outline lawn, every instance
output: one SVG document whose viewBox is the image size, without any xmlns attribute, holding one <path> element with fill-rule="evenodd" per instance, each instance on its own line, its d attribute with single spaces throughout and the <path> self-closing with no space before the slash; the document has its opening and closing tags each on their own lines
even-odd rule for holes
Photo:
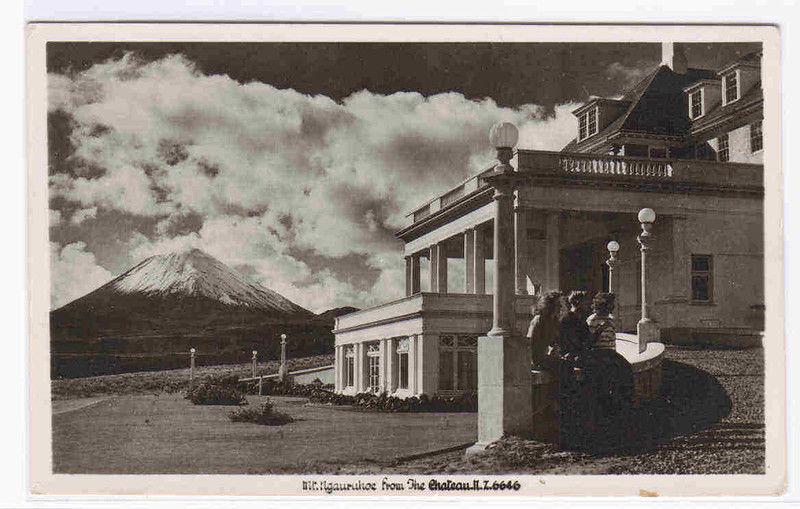
<svg viewBox="0 0 800 509">
<path fill-rule="evenodd" d="M 230 422 L 226 415 L 234 406 L 195 406 L 177 394 L 117 396 L 53 415 L 53 465 L 56 473 L 106 473 L 110 474 L 159 473 L 265 473 L 336 472 L 341 465 L 368 464 L 376 466 L 391 464 L 402 456 L 473 442 L 476 435 L 476 417 L 474 413 L 413 413 L 395 414 L 354 411 L 345 407 L 311 406 L 302 398 L 274 397 L 277 409 L 294 417 L 297 422 L 275 427 Z M 250 405 L 257 405 L 263 397 L 249 396 Z"/>
<path fill-rule="evenodd" d="M 356 411 L 345 407 L 314 406 L 299 398 L 274 398 L 277 408 L 300 421 L 276 428 L 228 421 L 226 414 L 232 407 L 193 406 L 177 393 L 126 394 L 110 396 L 54 401 L 53 430 L 54 471 L 64 473 L 408 473 L 505 473 L 510 472 L 551 474 L 700 473 L 764 473 L 763 350 L 706 350 L 669 347 L 666 354 L 662 398 L 641 415 L 642 441 L 629 450 L 593 454 L 558 451 L 551 445 L 516 439 L 505 440 L 482 456 L 465 458 L 461 450 L 414 459 L 407 456 L 459 446 L 476 439 L 476 413 L 404 414 Z M 251 406 L 260 402 L 259 396 L 250 396 Z"/>
</svg>

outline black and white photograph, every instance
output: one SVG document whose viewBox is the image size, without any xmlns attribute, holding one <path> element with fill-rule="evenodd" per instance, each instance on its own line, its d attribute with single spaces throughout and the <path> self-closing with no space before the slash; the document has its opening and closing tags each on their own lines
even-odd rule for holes
<svg viewBox="0 0 800 509">
<path fill-rule="evenodd" d="M 148 37 L 41 37 L 41 91 L 40 155 L 31 159 L 31 207 L 43 204 L 39 253 L 43 304 L 32 338 L 31 367 L 47 384 L 33 386 L 43 410 L 32 413 L 32 426 L 41 425 L 45 476 L 66 481 L 83 476 L 244 476 L 251 481 L 289 475 L 285 489 L 299 495 L 513 495 L 553 488 L 564 478 L 574 481 L 563 493 L 599 495 L 614 476 L 672 479 L 676 493 L 686 488 L 676 476 L 715 476 L 774 486 L 785 466 L 781 429 L 769 434 L 768 400 L 783 389 L 783 331 L 769 313 L 781 313 L 783 282 L 766 276 L 782 264 L 777 225 L 764 205 L 780 193 L 779 139 L 773 89 L 776 33 L 750 27 L 704 40 L 701 27 L 623 38 L 610 26 L 596 38 L 537 36 L 542 27 L 527 27 L 526 37 L 431 40 L 350 40 L 339 25 L 326 37 L 272 37 L 268 25 L 261 40 L 154 38 L 160 27 L 151 25 Z M 647 483 L 629 491 L 646 497 Z"/>
</svg>

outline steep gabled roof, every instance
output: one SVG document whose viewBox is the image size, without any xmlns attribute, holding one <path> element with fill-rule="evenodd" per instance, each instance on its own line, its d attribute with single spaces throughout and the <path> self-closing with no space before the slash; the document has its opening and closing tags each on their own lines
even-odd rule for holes
<svg viewBox="0 0 800 509">
<path fill-rule="evenodd" d="M 662 65 L 656 69 L 623 95 L 622 100 L 631 103 L 625 112 L 598 133 L 580 142 L 573 140 L 562 151 L 579 151 L 602 140 L 619 131 L 627 131 L 657 135 L 680 136 L 687 134 L 690 124 L 686 110 L 683 89 L 697 81 L 716 77 L 716 71 L 701 69 L 688 69 L 685 74 L 679 74 Z"/>
</svg>

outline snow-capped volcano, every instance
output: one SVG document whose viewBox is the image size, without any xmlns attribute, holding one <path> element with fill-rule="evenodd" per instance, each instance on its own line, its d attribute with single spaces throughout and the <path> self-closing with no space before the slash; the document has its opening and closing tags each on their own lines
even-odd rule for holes
<svg viewBox="0 0 800 509">
<path fill-rule="evenodd" d="M 311 313 L 273 291 L 256 284 L 210 255 L 198 249 L 192 249 L 180 252 L 158 255 L 148 258 L 104 286 L 123 294 L 139 294 L 157 297 L 174 296 L 188 298 L 206 298 L 230 306 L 239 306 L 295 314 Z"/>
<path fill-rule="evenodd" d="M 52 312 L 51 317 L 55 323 L 69 323 L 81 329 L 93 324 L 106 330 L 131 330 L 151 327 L 181 329 L 204 325 L 237 323 L 245 325 L 266 320 L 276 323 L 316 320 L 316 315 L 273 291 L 253 282 L 210 255 L 198 249 L 151 256 L 106 284 Z"/>
<path fill-rule="evenodd" d="M 75 376 L 154 369 L 169 369 L 185 366 L 188 348 L 195 348 L 202 364 L 250 361 L 251 350 L 257 350 L 262 359 L 276 358 L 280 349 L 280 336 L 285 333 L 290 339 L 290 355 L 295 356 L 313 355 L 332 352 L 333 319 L 329 316 L 318 316 L 273 291 L 255 283 L 201 250 L 193 249 L 148 258 L 94 291 L 50 313 L 51 349 L 51 370 L 59 376 Z"/>
</svg>

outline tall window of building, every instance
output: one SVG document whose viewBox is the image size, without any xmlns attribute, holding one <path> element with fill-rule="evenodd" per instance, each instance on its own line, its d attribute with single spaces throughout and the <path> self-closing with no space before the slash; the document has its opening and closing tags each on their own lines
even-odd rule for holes
<svg viewBox="0 0 800 509">
<path fill-rule="evenodd" d="M 711 302 L 713 298 L 713 282 L 712 259 L 712 255 L 691 255 L 691 282 L 692 300 L 698 302 Z"/>
<path fill-rule="evenodd" d="M 583 114 L 579 116 L 579 140 L 582 140 L 588 137 L 588 119 L 587 115 Z"/>
<path fill-rule="evenodd" d="M 739 85 L 738 70 L 734 70 L 724 75 L 723 80 L 723 89 L 724 105 L 738 100 L 739 96 Z"/>
<path fill-rule="evenodd" d="M 583 140 L 597 133 L 598 131 L 598 112 L 597 107 L 579 115 L 579 140 Z"/>
<path fill-rule="evenodd" d="M 346 348 L 345 355 L 345 376 L 344 385 L 347 387 L 355 387 L 355 357 L 354 346 L 350 346 Z"/>
<path fill-rule="evenodd" d="M 750 125 L 750 144 L 751 152 L 754 153 L 763 149 L 762 121 L 758 121 Z"/>
<path fill-rule="evenodd" d="M 717 155 L 720 162 L 729 162 L 729 136 L 726 132 L 726 134 L 719 136 L 718 139 Z"/>
<path fill-rule="evenodd" d="M 689 115 L 691 119 L 695 119 L 700 117 L 704 114 L 703 110 L 703 106 L 702 95 L 703 91 L 701 87 L 701 89 L 695 91 L 690 94 L 689 97 L 690 108 Z"/>
<path fill-rule="evenodd" d="M 403 338 L 398 342 L 398 346 L 396 351 L 397 357 L 397 365 L 398 381 L 397 385 L 398 389 L 408 389 L 409 385 L 409 338 Z"/>
<path fill-rule="evenodd" d="M 439 342 L 439 389 L 443 391 L 460 390 L 477 390 L 477 336 L 471 335 L 441 334 Z"/>
<path fill-rule="evenodd" d="M 368 345 L 367 356 L 368 390 L 371 392 L 378 392 L 380 385 L 380 352 L 378 343 L 372 343 Z"/>
</svg>

